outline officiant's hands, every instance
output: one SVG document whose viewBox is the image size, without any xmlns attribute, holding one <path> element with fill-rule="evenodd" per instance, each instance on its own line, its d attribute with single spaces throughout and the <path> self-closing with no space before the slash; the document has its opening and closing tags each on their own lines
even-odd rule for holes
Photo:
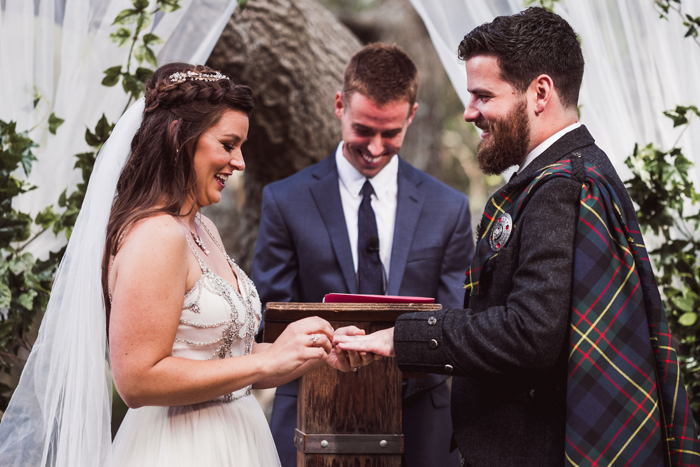
<svg viewBox="0 0 700 467">
<path fill-rule="evenodd" d="M 347 335 L 349 334 L 342 335 L 337 332 L 334 334 L 333 343 L 334 350 L 338 348 L 350 352 L 358 352 L 376 356 L 395 357 L 394 348 L 394 327 L 388 329 L 377 331 L 368 335 Z"/>
<path fill-rule="evenodd" d="M 334 346 L 327 358 L 327 363 L 332 367 L 342 372 L 356 371 L 362 366 L 367 365 L 380 357 L 366 352 L 346 351 L 340 349 Z M 337 329 L 334 334 L 334 338 L 337 336 L 347 337 L 356 336 L 365 336 L 365 331 L 354 326 L 349 326 Z"/>
</svg>

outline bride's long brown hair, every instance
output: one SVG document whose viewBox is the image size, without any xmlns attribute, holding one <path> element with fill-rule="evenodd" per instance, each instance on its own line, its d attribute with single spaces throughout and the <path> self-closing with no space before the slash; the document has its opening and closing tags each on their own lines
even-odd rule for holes
<svg viewBox="0 0 700 467">
<path fill-rule="evenodd" d="M 170 78 L 174 73 L 191 71 L 215 75 L 217 71 L 202 65 L 195 66 L 184 63 L 172 63 L 160 67 L 146 84 L 145 108 L 141 125 L 131 142 L 131 152 L 119 178 L 107 228 L 105 251 L 102 266 L 102 282 L 108 325 L 111 308 L 108 285 L 110 260 L 117 253 L 120 239 L 128 227 L 138 220 L 160 213 L 167 213 L 173 216 L 180 216 L 182 207 L 196 193 L 196 176 L 193 162 L 197 143 L 202 134 L 217 123 L 226 110 L 242 111 L 250 116 L 254 107 L 254 101 L 249 87 L 235 84 L 228 79 L 206 80 L 187 80 L 177 84 Z"/>
</svg>

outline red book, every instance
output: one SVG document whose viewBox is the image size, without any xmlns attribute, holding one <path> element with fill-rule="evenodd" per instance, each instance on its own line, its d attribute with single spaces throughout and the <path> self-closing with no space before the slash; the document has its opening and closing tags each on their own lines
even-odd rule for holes
<svg viewBox="0 0 700 467">
<path fill-rule="evenodd" d="M 386 295 L 354 294 L 335 293 L 325 294 L 323 303 L 427 303 L 429 304 L 434 303 L 434 299 L 429 297 L 390 296 Z"/>
</svg>

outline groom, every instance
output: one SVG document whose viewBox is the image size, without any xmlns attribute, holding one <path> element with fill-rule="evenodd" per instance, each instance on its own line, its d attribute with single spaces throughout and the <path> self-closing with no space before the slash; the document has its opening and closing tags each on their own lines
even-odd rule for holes
<svg viewBox="0 0 700 467">
<path fill-rule="evenodd" d="M 391 329 L 360 337 L 335 337 L 341 348 L 396 357 L 400 370 L 454 375 L 452 393 L 455 440 L 467 466 L 558 467 L 568 465 L 700 466 L 700 452 L 663 309 L 630 199 L 611 162 L 577 118 L 577 102 L 584 69 L 583 54 L 576 33 L 564 19 L 539 7 L 512 16 L 500 17 L 469 32 L 459 46 L 459 57 L 465 60 L 470 101 L 463 116 L 482 130 L 477 159 L 484 173 L 496 174 L 516 164 L 518 173 L 488 201 L 477 236 L 476 255 L 468 273 L 465 308 L 402 315 Z"/>
<path fill-rule="evenodd" d="M 263 301 L 321 302 L 326 293 L 365 293 L 433 297 L 446 308 L 458 306 L 462 302 L 464 273 L 474 252 L 468 198 L 411 166 L 399 157 L 398 152 L 417 109 L 418 72 L 413 62 L 399 47 L 376 43 L 365 47 L 352 57 L 345 71 L 343 89 L 335 95 L 335 113 L 341 124 L 343 140 L 326 159 L 284 180 L 271 184 L 264 189 L 261 221 L 251 274 Z M 427 378 L 406 380 L 403 389 L 403 427 L 406 463 L 410 467 L 452 467 L 460 464 L 456 453 L 450 453 L 451 424 L 448 389 L 445 376 L 433 375 Z M 277 389 L 272 416 L 271 428 L 284 467 L 296 466 L 296 451 L 293 440 L 296 423 L 297 381 Z"/>
</svg>

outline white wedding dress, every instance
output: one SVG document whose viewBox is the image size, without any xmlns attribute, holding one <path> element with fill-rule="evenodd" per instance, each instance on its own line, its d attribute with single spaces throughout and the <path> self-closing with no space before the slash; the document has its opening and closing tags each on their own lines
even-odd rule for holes
<svg viewBox="0 0 700 467">
<path fill-rule="evenodd" d="M 211 401 L 192 405 L 165 407 L 150 406 L 129 410 L 121 425 L 113 444 L 113 467 L 269 467 L 281 464 L 265 417 L 249 386 Z M 210 236 L 225 256 L 238 279 L 240 291 L 208 268 L 188 239 L 189 244 L 200 265 L 203 275 L 185 295 L 181 317 L 172 352 L 173 356 L 197 360 L 219 359 L 250 354 L 254 337 L 261 321 L 261 303 L 253 283 L 239 267 L 232 261 L 207 229 Z"/>
</svg>

